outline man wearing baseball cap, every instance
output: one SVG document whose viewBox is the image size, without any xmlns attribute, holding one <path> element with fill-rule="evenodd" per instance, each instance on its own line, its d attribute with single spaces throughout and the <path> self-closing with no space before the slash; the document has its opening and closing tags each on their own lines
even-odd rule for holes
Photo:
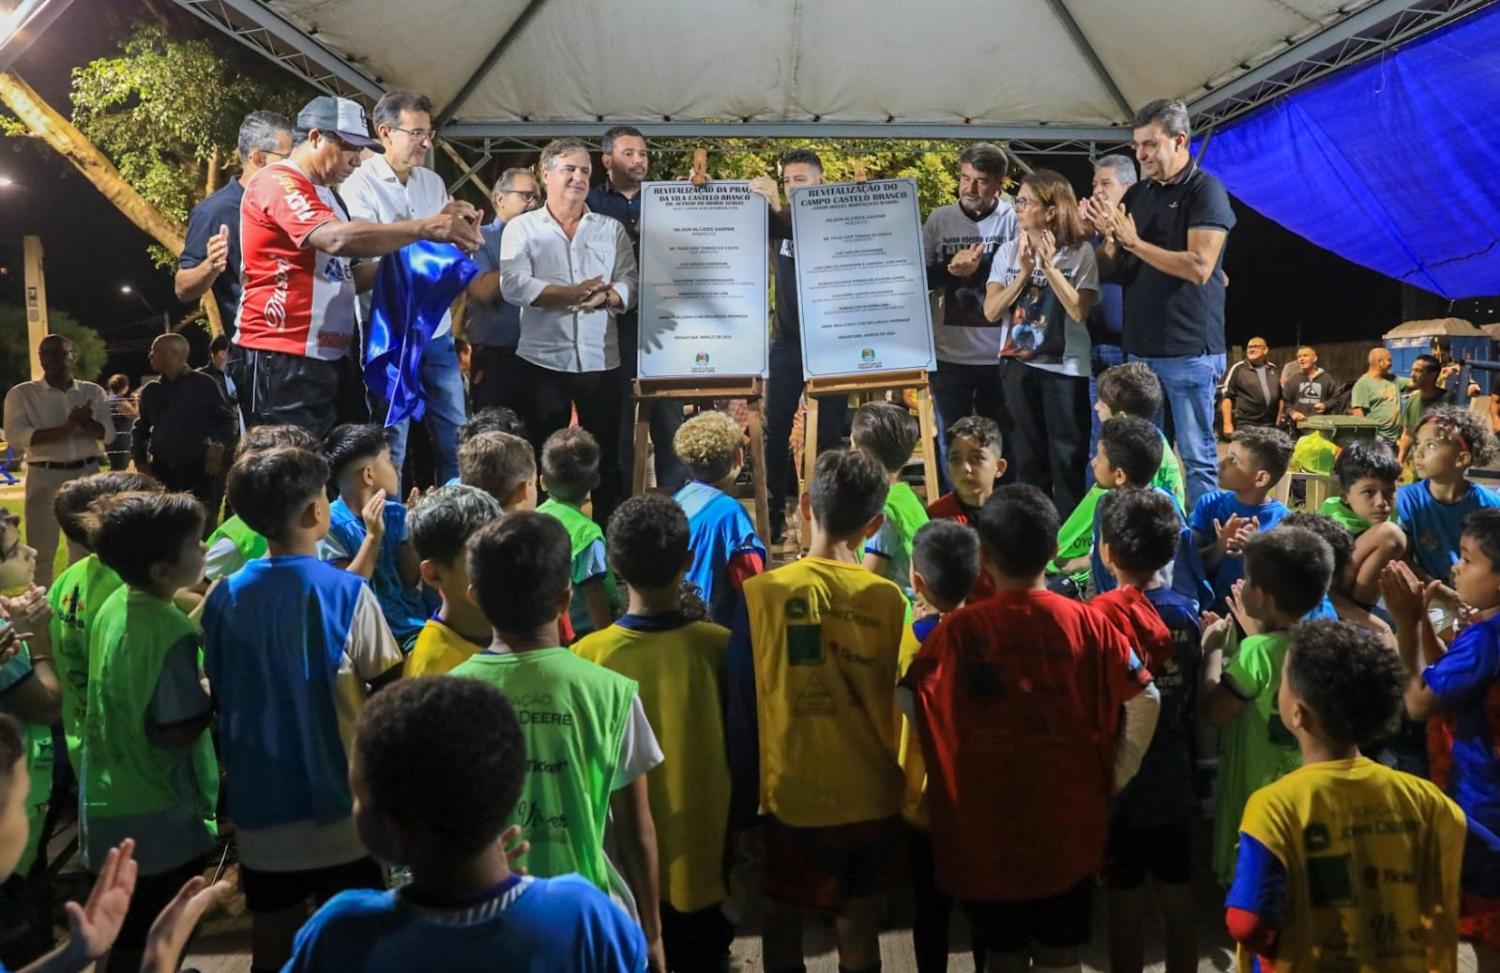
<svg viewBox="0 0 1500 973">
<path fill-rule="evenodd" d="M 292 423 L 322 438 L 340 418 L 339 403 L 362 401 L 355 341 L 355 283 L 350 258 L 377 258 L 418 240 L 450 242 L 469 252 L 481 246 L 477 210 L 463 201 L 453 201 L 431 217 L 388 223 L 353 221 L 330 187 L 340 184 L 359 164 L 363 148 L 381 152 L 381 145 L 371 134 L 366 110 L 348 99 L 320 95 L 297 113 L 292 155 L 257 172 L 247 185 L 241 204 L 241 243 L 244 283 L 235 339 L 245 352 L 237 381 L 246 426 Z"/>
</svg>

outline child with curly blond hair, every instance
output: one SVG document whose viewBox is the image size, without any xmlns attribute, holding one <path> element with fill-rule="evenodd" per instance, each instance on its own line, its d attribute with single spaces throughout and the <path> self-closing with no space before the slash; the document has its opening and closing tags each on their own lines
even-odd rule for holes
<svg viewBox="0 0 1500 973">
<path fill-rule="evenodd" d="M 722 412 L 710 411 L 697 414 L 680 427 L 673 440 L 674 449 L 693 479 L 673 496 L 689 518 L 690 544 L 693 560 L 686 579 L 697 585 L 708 608 L 710 620 L 727 627 L 732 623 L 745 580 L 764 572 L 768 553 L 743 505 L 732 493 L 744 461 L 743 432 L 734 419 Z"/>
</svg>

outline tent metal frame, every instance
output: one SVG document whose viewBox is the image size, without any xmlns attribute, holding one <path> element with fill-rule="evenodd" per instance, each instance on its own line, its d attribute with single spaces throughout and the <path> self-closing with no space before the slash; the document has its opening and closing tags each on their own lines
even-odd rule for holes
<svg viewBox="0 0 1500 973">
<path fill-rule="evenodd" d="M 497 152 L 535 150 L 552 137 L 571 135 L 594 140 L 609 124 L 632 124 L 649 139 L 690 138 L 712 149 L 726 139 L 774 140 L 799 138 L 992 140 L 1006 144 L 1013 154 L 1077 154 L 1091 157 L 1129 143 L 1129 104 L 1062 0 L 1049 0 L 1049 5 L 1122 113 L 1120 124 L 1098 126 L 972 123 L 968 118 L 947 123 L 868 122 L 720 120 L 692 121 L 595 118 L 592 122 L 506 121 L 452 121 L 468 98 L 521 35 L 547 0 L 532 0 L 437 116 L 443 139 L 480 151 L 480 166 Z M 1207 133 L 1335 70 L 1373 56 L 1499 0 L 1376 0 L 1302 36 L 1288 37 L 1280 48 L 1244 63 L 1223 78 L 1212 79 L 1188 102 L 1196 131 Z M 383 82 L 356 61 L 318 42 L 315 30 L 304 31 L 259 0 L 173 0 L 178 5 L 322 91 L 372 103 L 386 90 Z"/>
</svg>

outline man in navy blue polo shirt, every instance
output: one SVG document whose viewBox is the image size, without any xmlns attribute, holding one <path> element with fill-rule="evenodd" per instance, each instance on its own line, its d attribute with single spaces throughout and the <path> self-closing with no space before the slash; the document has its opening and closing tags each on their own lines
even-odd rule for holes
<svg viewBox="0 0 1500 973">
<path fill-rule="evenodd" d="M 1096 250 L 1102 277 L 1124 285 L 1123 349 L 1131 360 L 1145 360 L 1161 380 L 1174 425 L 1178 450 L 1184 463 L 1189 504 L 1216 488 L 1217 451 L 1214 430 L 1214 392 L 1225 370 L 1224 301 L 1227 281 L 1221 269 L 1226 240 L 1236 221 L 1222 182 L 1199 167 L 1189 154 L 1190 126 L 1186 106 L 1180 101 L 1160 99 L 1146 106 L 1134 118 L 1134 140 L 1142 177 L 1113 209 L 1092 198 L 1084 204 L 1084 216 L 1102 236 Z"/>
<path fill-rule="evenodd" d="M 212 288 L 225 334 L 233 338 L 241 291 L 241 261 L 239 224 L 240 204 L 246 182 L 263 166 L 285 158 L 292 152 L 293 128 L 289 120 L 275 112 L 258 111 L 247 114 L 239 130 L 237 146 L 242 171 L 240 175 L 193 207 L 190 213 L 185 243 L 174 280 L 176 298 L 185 303 L 196 301 Z"/>
<path fill-rule="evenodd" d="M 471 379 L 472 410 L 476 412 L 493 407 L 507 407 L 519 414 L 525 413 L 526 393 L 526 364 L 515 354 L 520 336 L 520 308 L 503 300 L 500 290 L 500 242 L 505 225 L 517 216 L 535 209 L 541 204 L 541 189 L 530 169 L 517 167 L 505 170 L 493 188 L 492 201 L 496 215 L 494 221 L 482 227 L 483 246 L 472 256 L 481 273 L 468 284 L 469 307 L 466 322 L 466 335 L 472 346 Z"/>
<path fill-rule="evenodd" d="M 645 139 L 638 129 L 627 126 L 617 126 L 606 131 L 601 140 L 601 160 L 607 176 L 604 182 L 592 188 L 586 199 L 589 210 L 614 218 L 625 226 L 639 265 L 640 186 L 648 177 L 649 155 Z M 649 420 L 657 487 L 674 493 L 688 482 L 688 471 L 675 454 L 672 441 L 683 420 L 682 402 L 675 400 L 657 400 L 644 404 Z M 633 309 L 617 317 L 624 401 L 628 403 L 638 365 L 639 325 L 637 311 Z M 619 453 L 621 466 L 628 476 L 634 468 L 634 409 L 622 408 Z"/>
</svg>

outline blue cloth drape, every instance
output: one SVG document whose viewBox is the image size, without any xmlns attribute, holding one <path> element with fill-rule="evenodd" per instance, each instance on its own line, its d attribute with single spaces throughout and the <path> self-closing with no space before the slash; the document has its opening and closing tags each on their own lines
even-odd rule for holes
<svg viewBox="0 0 1500 973">
<path fill-rule="evenodd" d="M 380 259 L 372 297 L 364 370 L 366 386 L 375 398 L 390 405 L 384 423 L 388 427 L 409 419 L 419 419 L 425 414 L 426 402 L 420 374 L 423 350 L 455 300 L 480 269 L 453 244 L 418 241 Z"/>
<path fill-rule="evenodd" d="M 1452 299 L 1500 294 L 1500 181 L 1496 177 L 1500 139 L 1500 5 L 1494 5 L 1287 96 L 1211 135 L 1202 162 L 1243 202 L 1305 238 L 1356 263 Z"/>
</svg>

